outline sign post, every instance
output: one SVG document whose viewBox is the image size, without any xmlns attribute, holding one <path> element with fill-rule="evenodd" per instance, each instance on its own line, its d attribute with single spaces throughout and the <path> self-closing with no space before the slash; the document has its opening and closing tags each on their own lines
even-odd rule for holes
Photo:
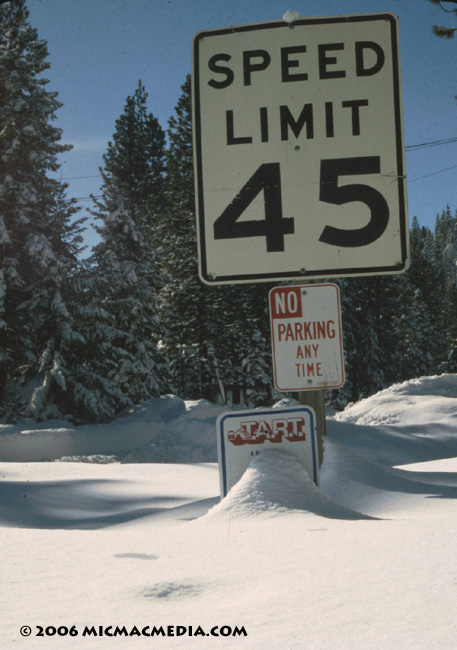
<svg viewBox="0 0 457 650">
<path fill-rule="evenodd" d="M 323 459 L 323 437 L 326 433 L 325 420 L 325 388 L 340 388 L 344 382 L 344 368 L 340 303 L 338 286 L 332 283 L 277 287 L 271 290 L 269 295 L 274 375 L 276 389 L 284 392 L 293 391 L 299 404 L 312 408 L 316 416 L 316 429 L 320 465 Z"/>
<path fill-rule="evenodd" d="M 326 434 L 325 403 L 325 390 L 313 390 L 311 391 L 303 391 L 295 393 L 295 397 L 300 406 L 310 408 L 315 414 L 315 430 L 318 460 L 320 469 L 323 461 L 323 438 Z"/>
<path fill-rule="evenodd" d="M 309 283 L 320 278 L 397 274 L 408 270 L 409 256 L 398 23 L 396 15 L 385 12 L 327 17 L 299 18 L 293 22 L 273 21 L 201 31 L 193 38 L 192 89 L 194 157 L 200 280 L 210 285 L 291 280 Z M 292 336 L 299 336 L 300 326 L 280 330 L 280 314 L 276 312 L 278 340 L 272 346 L 282 347 L 274 377 L 279 390 L 297 391 L 300 402 L 310 405 L 315 413 L 322 461 L 322 436 L 325 432 L 324 389 L 343 385 L 342 347 L 326 346 L 334 337 L 328 328 L 317 341 L 318 323 L 336 324 L 336 316 L 325 314 L 302 321 L 301 330 L 310 340 L 294 341 Z M 295 344 L 295 360 L 283 355 L 289 341 Z M 325 349 L 334 357 L 333 370 Z M 286 374 L 292 367 L 293 381 Z M 298 295 L 296 286 L 290 295 Z"/>
</svg>

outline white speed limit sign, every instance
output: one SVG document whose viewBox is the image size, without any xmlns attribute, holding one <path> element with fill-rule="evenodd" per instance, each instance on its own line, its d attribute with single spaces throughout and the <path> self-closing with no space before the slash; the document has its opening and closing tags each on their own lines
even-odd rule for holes
<svg viewBox="0 0 457 650">
<path fill-rule="evenodd" d="M 203 281 L 210 284 L 400 273 L 408 267 L 408 233 L 397 17 L 390 13 L 299 19 L 291 24 L 275 21 L 197 32 L 193 42 L 193 122 L 200 274 Z"/>
</svg>

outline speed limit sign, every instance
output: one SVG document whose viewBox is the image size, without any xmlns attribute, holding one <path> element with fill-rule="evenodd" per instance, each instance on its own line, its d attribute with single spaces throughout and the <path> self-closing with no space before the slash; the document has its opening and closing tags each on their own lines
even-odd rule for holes
<svg viewBox="0 0 457 650">
<path fill-rule="evenodd" d="M 408 233 L 397 18 L 390 12 L 344 16 L 299 19 L 291 24 L 275 21 L 198 32 L 193 41 L 193 126 L 200 278 L 210 284 L 402 273 L 408 266 Z"/>
</svg>

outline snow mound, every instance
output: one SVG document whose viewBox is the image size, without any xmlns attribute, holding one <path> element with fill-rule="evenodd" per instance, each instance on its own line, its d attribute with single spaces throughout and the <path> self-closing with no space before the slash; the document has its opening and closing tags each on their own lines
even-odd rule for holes
<svg viewBox="0 0 457 650">
<path fill-rule="evenodd" d="M 203 462 L 217 462 L 217 445 L 215 432 L 216 426 L 214 417 L 207 421 L 190 420 L 174 421 L 157 433 L 152 441 L 146 445 L 130 452 L 122 459 L 121 463 L 182 462 L 198 463 Z"/>
<path fill-rule="evenodd" d="M 300 17 L 300 13 L 301 12 L 288 10 L 289 11 L 284 12 L 283 19 L 286 23 L 290 24 L 299 19 Z"/>
<path fill-rule="evenodd" d="M 26 462 L 59 460 L 99 463 L 120 461 L 126 463 L 172 462 L 176 463 L 217 462 L 216 422 L 218 415 L 230 409 L 203 399 L 186 401 L 174 395 L 165 395 L 147 401 L 127 411 L 108 424 L 84 425 L 78 426 L 58 420 L 37 423 L 30 420 L 12 425 L 0 425 L 0 462 Z M 355 447 L 364 457 L 388 464 L 402 464 L 457 455 L 457 374 L 445 374 L 440 376 L 424 377 L 397 384 L 346 408 L 336 415 L 326 408 L 328 436 L 350 448 Z M 275 404 L 273 408 L 284 408 L 297 403 L 285 397 Z"/>
<path fill-rule="evenodd" d="M 98 454 L 93 455 L 69 456 L 65 456 L 61 458 L 56 460 L 55 462 L 80 462 L 85 463 L 104 464 L 108 464 L 120 462 L 118 456 Z"/>
<path fill-rule="evenodd" d="M 277 402 L 271 407 L 275 409 L 279 409 L 286 408 L 296 406 L 298 405 L 298 403 L 295 399 L 285 397 L 287 398 L 283 398 Z"/>
<path fill-rule="evenodd" d="M 443 421 L 452 416 L 457 415 L 457 374 L 444 374 L 439 376 L 422 377 L 417 379 L 413 379 L 400 384 L 396 384 L 354 404 L 350 404 L 340 413 L 335 416 L 336 420 L 360 425 L 379 426 L 400 424 L 409 425 L 418 423 L 418 413 L 420 413 L 420 421 L 430 423 Z"/>
<path fill-rule="evenodd" d="M 255 515 L 266 515 L 273 516 L 298 511 L 303 511 L 327 518 L 344 519 L 365 519 L 369 517 L 339 505 L 324 495 L 315 485 L 304 468 L 294 455 L 281 450 L 268 450 L 261 453 L 254 458 L 246 471 L 238 482 L 222 500 L 208 512 L 205 518 L 217 517 L 227 515 L 231 517 L 249 517 Z"/>
<path fill-rule="evenodd" d="M 83 461 L 90 457 L 93 463 L 97 457 L 113 456 L 126 462 L 217 462 L 215 427 L 217 416 L 228 408 L 212 404 L 206 400 L 185 401 L 174 395 L 165 395 L 147 401 L 125 412 L 108 424 L 81 425 L 77 426 L 67 422 L 49 420 L 43 423 L 37 423 L 30 420 L 13 425 L 0 425 L 0 461 L 17 462 L 49 461 L 62 459 Z"/>
<path fill-rule="evenodd" d="M 420 518 L 436 511 L 435 499 L 454 501 L 456 497 L 457 477 L 447 476 L 442 473 L 428 473 L 389 467 L 365 458 L 328 437 L 324 442 L 324 461 L 321 473 L 321 488 L 328 497 L 346 507 L 377 518 L 388 518 L 404 516 L 410 518 Z"/>
<path fill-rule="evenodd" d="M 228 409 L 222 406 L 214 405 L 205 399 L 184 402 L 184 411 L 177 414 L 171 412 L 172 418 L 163 424 L 163 428 L 157 432 L 153 439 L 145 445 L 130 452 L 122 459 L 122 463 L 167 462 L 190 462 L 194 463 L 209 462 L 217 462 L 216 420 L 218 415 Z"/>
<path fill-rule="evenodd" d="M 167 394 L 147 401 L 130 409 L 126 412 L 124 417 L 128 417 L 135 420 L 160 421 L 167 421 L 185 414 L 186 410 L 186 402 L 177 396 L 172 394 Z"/>
<path fill-rule="evenodd" d="M 430 423 L 422 422 L 419 410 L 416 422 L 410 425 L 375 426 L 355 424 L 349 422 L 339 421 L 334 418 L 327 418 L 327 439 L 332 439 L 348 449 L 355 450 L 357 454 L 369 460 L 391 466 L 408 464 L 443 458 L 457 457 L 457 418 L 451 418 L 446 422 Z"/>
</svg>

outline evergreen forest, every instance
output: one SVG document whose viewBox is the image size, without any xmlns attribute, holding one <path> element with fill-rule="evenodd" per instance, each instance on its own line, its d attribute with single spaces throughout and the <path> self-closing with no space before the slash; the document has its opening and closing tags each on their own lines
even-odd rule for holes
<svg viewBox="0 0 457 650">
<path fill-rule="evenodd" d="M 56 92 L 48 90 L 44 72 L 49 68 L 47 46 L 29 23 L 25 0 L 0 5 L 0 420 L 11 423 L 28 417 L 38 421 L 57 418 L 79 423 L 107 422 L 126 409 L 158 395 L 173 393 L 185 399 L 205 399 L 230 405 L 265 406 L 280 398 L 274 390 L 267 297 L 272 285 L 263 283 L 210 287 L 198 280 L 193 175 L 190 76 L 186 78 L 166 130 L 148 109 L 148 94 L 141 80 L 126 101 L 102 160 L 100 198 L 93 199 L 92 210 L 100 240 L 91 252 L 84 249 L 85 220 L 74 199 L 67 197 L 68 186 L 55 178 L 60 154 L 71 149 L 53 123 L 60 105 Z M 341 289 L 346 381 L 341 390 L 328 392 L 326 401 L 337 409 L 399 381 L 457 370 L 457 217 L 449 207 L 439 206 L 434 231 L 420 225 L 414 216 L 410 225 L 411 266 L 404 275 L 335 280 Z"/>
</svg>

